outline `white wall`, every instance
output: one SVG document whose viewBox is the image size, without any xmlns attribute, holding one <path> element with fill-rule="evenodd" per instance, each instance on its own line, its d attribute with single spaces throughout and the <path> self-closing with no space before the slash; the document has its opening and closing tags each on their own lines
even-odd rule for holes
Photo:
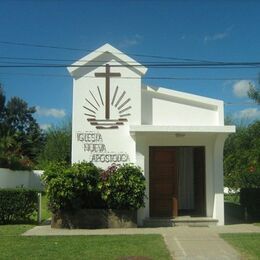
<svg viewBox="0 0 260 260">
<path fill-rule="evenodd" d="M 44 188 L 40 178 L 43 171 L 38 170 L 28 171 L 17 171 L 4 168 L 0 168 L 0 188 L 14 188 L 23 186 L 24 188 L 28 188 L 40 190 L 43 190 Z"/>
<path fill-rule="evenodd" d="M 99 167 L 105 168 L 113 163 L 135 162 L 135 144 L 129 132 L 129 124 L 136 125 L 141 125 L 141 82 L 140 73 L 134 68 L 130 67 L 110 67 L 111 72 L 117 72 L 121 74 L 121 77 L 115 77 L 110 79 L 110 119 L 118 120 L 122 114 L 130 114 L 125 117 L 128 121 L 121 125 L 116 129 L 97 129 L 95 125 L 91 125 L 88 119 L 92 117 L 84 114 L 94 114 L 96 119 L 105 120 L 105 106 L 102 102 L 105 104 L 105 78 L 101 78 L 95 77 L 95 73 L 105 73 L 105 66 L 92 68 L 82 68 L 79 76 L 74 78 L 73 89 L 73 109 L 72 132 L 72 162 L 87 161 L 92 161 Z M 118 65 L 122 64 L 122 61 L 118 60 L 115 56 L 109 53 L 106 53 L 97 58 L 102 60 L 103 64 Z M 96 140 L 93 139 L 83 138 L 85 134 L 93 134 L 99 136 Z M 129 108 L 126 112 L 120 114 L 119 111 L 124 109 Z M 87 102 L 90 101 L 97 109 Z M 124 93 L 120 102 L 120 96 Z M 78 139 L 79 133 L 82 138 Z M 118 159 L 108 159 L 106 158 L 119 158 Z M 102 97 L 100 98 L 99 89 Z M 104 122 L 108 124 L 109 120 Z M 117 101 L 120 103 L 116 106 Z M 100 158 L 97 160 L 92 158 Z M 95 113 L 91 112 L 92 109 Z M 123 106 L 126 101 L 127 103 Z"/>
<path fill-rule="evenodd" d="M 223 186 L 224 188 L 223 171 L 223 152 L 225 139 L 229 136 L 227 135 L 217 135 L 214 144 L 214 196 L 213 218 L 215 218 L 219 220 L 219 225 L 224 225 L 224 191 Z"/>
<path fill-rule="evenodd" d="M 214 126 L 223 125 L 223 104 L 221 101 L 209 99 L 202 97 L 170 90 L 165 88 L 153 89 L 148 87 L 147 89 L 143 87 L 142 90 L 142 124 L 149 125 L 163 125 L 186 126 Z M 205 100 L 207 100 L 207 104 Z"/>
<path fill-rule="evenodd" d="M 184 126 L 191 125 L 195 125 L 199 126 L 204 125 L 217 125 L 218 121 L 218 112 L 216 111 L 203 108 L 189 105 L 185 104 L 176 103 L 162 99 L 154 98 L 152 104 L 153 102 L 153 125 L 179 125 Z"/>
</svg>

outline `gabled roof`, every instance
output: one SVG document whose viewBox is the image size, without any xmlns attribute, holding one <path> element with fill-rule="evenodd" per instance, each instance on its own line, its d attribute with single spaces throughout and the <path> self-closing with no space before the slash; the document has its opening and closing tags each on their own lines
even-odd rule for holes
<svg viewBox="0 0 260 260">
<path fill-rule="evenodd" d="M 106 44 L 95 50 L 82 58 L 76 62 L 71 65 L 73 66 L 67 68 L 70 74 L 72 75 L 80 68 L 76 66 L 85 66 L 89 64 L 89 65 L 94 66 L 98 66 L 102 65 L 100 61 L 95 62 L 95 59 L 106 53 L 110 53 L 117 58 L 127 65 L 130 66 L 135 65 L 134 68 L 142 75 L 146 74 L 147 68 L 143 66 L 142 65 L 119 50 L 110 45 L 111 44 L 106 43 Z"/>
</svg>

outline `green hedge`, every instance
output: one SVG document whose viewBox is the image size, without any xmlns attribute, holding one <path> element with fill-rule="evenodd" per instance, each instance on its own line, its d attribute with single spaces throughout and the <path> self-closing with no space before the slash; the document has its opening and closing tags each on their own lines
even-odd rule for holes
<svg viewBox="0 0 260 260">
<path fill-rule="evenodd" d="M 33 214 L 37 211 L 37 206 L 38 200 L 37 191 L 20 188 L 15 189 L 0 189 L 0 224 L 15 223 L 20 223 L 28 221 Z"/>
<path fill-rule="evenodd" d="M 98 186 L 100 170 L 92 163 L 84 162 L 80 163 L 76 163 L 71 166 L 63 162 L 58 163 L 52 162 L 46 168 L 42 177 L 45 184 L 48 201 L 48 205 L 50 210 L 54 213 L 60 210 L 73 211 L 77 209 L 86 208 L 104 208 L 104 203 L 101 197 L 100 191 L 98 190 Z"/>
<path fill-rule="evenodd" d="M 104 171 L 98 168 L 92 162 L 83 162 L 79 163 L 76 163 L 71 166 L 64 163 L 51 163 L 44 171 L 42 177 L 45 184 L 49 208 L 54 213 L 61 211 L 74 211 L 78 209 L 104 209 L 108 208 L 113 209 L 129 209 L 134 210 L 144 206 L 145 190 L 145 179 L 140 168 L 132 164 L 117 165 L 113 165 Z"/>
<path fill-rule="evenodd" d="M 240 192 L 240 202 L 242 206 L 247 208 L 247 211 L 251 219 L 260 219 L 260 188 L 242 188 Z"/>
</svg>

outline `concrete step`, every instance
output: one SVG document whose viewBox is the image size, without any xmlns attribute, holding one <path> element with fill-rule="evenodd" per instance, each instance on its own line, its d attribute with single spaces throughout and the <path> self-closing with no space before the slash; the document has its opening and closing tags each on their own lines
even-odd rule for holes
<svg viewBox="0 0 260 260">
<path fill-rule="evenodd" d="M 208 217 L 195 217 L 185 216 L 181 216 L 174 219 L 173 220 L 175 226 L 180 226 L 201 227 L 216 226 L 218 221 L 218 220 Z"/>
<path fill-rule="evenodd" d="M 166 218 L 148 218 L 144 220 L 144 227 L 166 227 L 181 226 L 200 227 L 216 226 L 218 221 L 218 220 L 207 217 L 197 217 L 183 216 L 179 216 L 181 217 L 173 218 L 174 219 Z"/>
<path fill-rule="evenodd" d="M 174 226 L 173 219 L 159 218 L 148 218 L 144 220 L 144 227 L 172 227 Z"/>
</svg>

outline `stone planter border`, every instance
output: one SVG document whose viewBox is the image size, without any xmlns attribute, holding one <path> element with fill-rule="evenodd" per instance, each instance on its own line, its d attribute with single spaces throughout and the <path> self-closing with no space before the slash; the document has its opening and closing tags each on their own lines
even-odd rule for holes
<svg viewBox="0 0 260 260">
<path fill-rule="evenodd" d="M 53 228 L 59 228 L 80 229 L 78 228 L 85 229 L 111 228 L 133 228 L 137 227 L 137 212 L 133 210 L 125 210 L 103 209 L 82 209 L 75 212 L 66 212 L 62 211 L 52 215 L 51 226 Z"/>
</svg>

